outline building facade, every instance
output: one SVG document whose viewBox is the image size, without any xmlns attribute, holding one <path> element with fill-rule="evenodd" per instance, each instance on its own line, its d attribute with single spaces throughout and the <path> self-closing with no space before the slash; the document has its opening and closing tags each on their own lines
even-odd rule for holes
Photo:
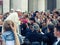
<svg viewBox="0 0 60 45">
<path fill-rule="evenodd" d="M 51 11 L 56 8 L 56 9 L 60 9 L 59 3 L 60 5 L 60 0 L 2 0 L 0 2 L 2 1 L 3 3 L 4 4 L 0 4 L 0 14 L 3 13 L 3 14 L 10 11 L 10 9 L 14 9 L 15 10 L 19 9 L 23 12 L 28 11 L 26 12 L 37 11 L 42 11 L 51 10 Z"/>
</svg>

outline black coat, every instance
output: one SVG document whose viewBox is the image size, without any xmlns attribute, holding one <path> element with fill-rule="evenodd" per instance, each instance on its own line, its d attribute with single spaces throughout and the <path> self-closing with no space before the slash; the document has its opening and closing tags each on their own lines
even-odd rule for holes
<svg viewBox="0 0 60 45">
<path fill-rule="evenodd" d="M 26 28 L 25 30 L 21 30 L 21 34 L 22 36 L 26 36 L 27 33 L 30 32 L 30 29 Z"/>
<path fill-rule="evenodd" d="M 55 43 L 57 39 L 52 32 L 45 34 L 43 40 L 43 41 L 47 43 L 47 45 L 53 45 L 54 41 Z"/>
<path fill-rule="evenodd" d="M 36 41 L 41 42 L 42 38 L 42 34 L 40 34 L 35 31 L 32 32 L 32 31 L 28 33 L 27 32 L 26 38 L 31 42 L 35 42 Z"/>
</svg>

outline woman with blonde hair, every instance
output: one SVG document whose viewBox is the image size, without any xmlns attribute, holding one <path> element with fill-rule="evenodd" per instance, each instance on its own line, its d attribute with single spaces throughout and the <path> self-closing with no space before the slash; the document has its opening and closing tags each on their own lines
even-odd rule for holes
<svg viewBox="0 0 60 45">
<path fill-rule="evenodd" d="M 16 29 L 16 25 L 12 22 L 14 21 L 8 20 L 4 22 L 3 25 L 4 32 L 2 34 L 3 45 L 20 45 L 19 39 L 17 35 Z"/>
</svg>

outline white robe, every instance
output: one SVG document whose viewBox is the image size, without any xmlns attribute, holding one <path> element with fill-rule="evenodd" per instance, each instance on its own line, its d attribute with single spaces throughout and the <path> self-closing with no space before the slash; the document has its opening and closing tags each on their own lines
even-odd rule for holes
<svg viewBox="0 0 60 45">
<path fill-rule="evenodd" d="M 14 22 L 16 24 L 17 28 L 18 35 L 20 32 L 21 34 L 19 26 L 20 24 L 19 18 L 17 12 L 14 12 L 10 14 L 4 21 L 10 20 Z"/>
</svg>

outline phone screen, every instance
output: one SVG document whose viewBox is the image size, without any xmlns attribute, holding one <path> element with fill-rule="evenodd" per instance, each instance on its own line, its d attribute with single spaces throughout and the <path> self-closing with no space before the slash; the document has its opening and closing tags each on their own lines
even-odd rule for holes
<svg viewBox="0 0 60 45">
<path fill-rule="evenodd" d="M 0 26 L 0 35 L 2 32 L 2 26 Z"/>
</svg>

